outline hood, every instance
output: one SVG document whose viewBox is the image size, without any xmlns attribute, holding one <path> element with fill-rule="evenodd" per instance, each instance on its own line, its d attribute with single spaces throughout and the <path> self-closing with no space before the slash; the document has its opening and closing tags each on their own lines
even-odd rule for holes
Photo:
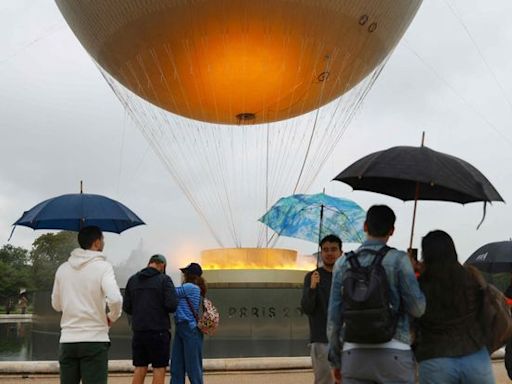
<svg viewBox="0 0 512 384">
<path fill-rule="evenodd" d="M 71 253 L 71 255 L 68 260 L 71 266 L 75 269 L 81 269 L 85 265 L 92 261 L 99 260 L 104 260 L 106 259 L 102 252 L 86 250 L 79 248 L 75 248 Z"/>
<path fill-rule="evenodd" d="M 138 272 L 138 278 L 142 280 L 150 278 L 161 274 L 161 272 L 154 268 L 150 267 L 147 267 Z"/>
</svg>

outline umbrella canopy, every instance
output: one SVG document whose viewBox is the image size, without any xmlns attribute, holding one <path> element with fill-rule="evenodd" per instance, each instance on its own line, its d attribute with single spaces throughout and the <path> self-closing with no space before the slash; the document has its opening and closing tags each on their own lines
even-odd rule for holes
<svg viewBox="0 0 512 384">
<path fill-rule="evenodd" d="M 427 147 L 397 146 L 368 155 L 357 161 L 338 174 L 334 179 L 350 185 L 356 190 L 362 190 L 376 192 L 395 197 L 405 201 L 410 200 L 436 200 L 456 202 L 464 204 L 479 201 L 489 202 L 494 201 L 503 201 L 503 199 L 485 176 L 473 166 L 465 161 L 450 155 L 435 151 Z"/>
<path fill-rule="evenodd" d="M 480 270 L 489 273 L 512 272 L 512 241 L 502 241 L 500 242 L 495 242 L 484 245 L 477 250 L 466 260 L 465 264 L 474 266 Z"/>
<path fill-rule="evenodd" d="M 80 194 L 66 194 L 43 201 L 24 213 L 13 225 L 15 226 L 19 225 L 29 227 L 33 229 L 56 229 L 73 231 L 77 231 L 86 226 L 97 226 L 103 231 L 107 232 L 120 233 L 132 227 L 145 224 L 137 215 L 128 208 L 119 202 L 101 195 L 78 193 Z"/>
<path fill-rule="evenodd" d="M 298 194 L 281 198 L 272 207 L 259 221 L 269 226 L 280 236 L 288 236 L 318 243 L 320 239 L 329 234 L 334 234 L 340 237 L 344 242 L 362 242 L 365 237 L 363 230 L 363 226 L 365 218 L 365 211 L 357 204 L 350 200 L 331 196 L 321 193 L 312 195 Z"/>
</svg>

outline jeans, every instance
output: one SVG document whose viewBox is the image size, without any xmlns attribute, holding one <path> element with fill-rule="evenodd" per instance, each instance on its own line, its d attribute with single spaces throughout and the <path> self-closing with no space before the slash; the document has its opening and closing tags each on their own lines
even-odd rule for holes
<svg viewBox="0 0 512 384">
<path fill-rule="evenodd" d="M 76 343 L 61 343 L 59 349 L 60 381 L 63 384 L 79 384 L 81 380 L 83 384 L 107 384 L 108 370 L 108 353 L 110 342 L 78 342 Z"/>
<path fill-rule="evenodd" d="M 419 367 L 419 378 L 420 384 L 436 384 L 440 383 L 447 384 L 494 384 L 495 382 L 490 359 L 487 349 L 484 347 L 478 351 L 469 355 L 458 357 L 447 357 L 428 359 L 420 362 Z"/>
<path fill-rule="evenodd" d="M 191 328 L 188 322 L 180 322 L 176 324 L 176 330 L 172 348 L 170 369 L 171 377 L 170 384 L 185 384 L 185 375 L 187 375 L 191 384 L 203 384 L 202 350 L 203 346 L 203 335 L 197 327 Z"/>
</svg>

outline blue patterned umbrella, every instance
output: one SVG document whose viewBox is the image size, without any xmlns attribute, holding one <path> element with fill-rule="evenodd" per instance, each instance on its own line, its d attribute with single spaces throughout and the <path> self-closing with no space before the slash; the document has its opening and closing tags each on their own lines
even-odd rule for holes
<svg viewBox="0 0 512 384">
<path fill-rule="evenodd" d="M 363 230 L 363 226 L 366 214 L 360 206 L 351 200 L 334 197 L 321 193 L 312 195 L 298 194 L 281 198 L 259 221 L 265 224 L 275 231 L 278 235 L 297 238 L 317 243 L 325 236 L 331 234 L 337 235 L 345 242 L 363 242 L 365 237 Z"/>
</svg>

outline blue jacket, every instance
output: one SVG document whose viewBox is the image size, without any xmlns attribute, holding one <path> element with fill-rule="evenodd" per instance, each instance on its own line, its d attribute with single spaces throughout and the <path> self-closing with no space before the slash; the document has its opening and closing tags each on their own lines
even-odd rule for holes
<svg viewBox="0 0 512 384">
<path fill-rule="evenodd" d="M 390 304 L 400 314 L 395 334 L 393 339 L 406 344 L 411 345 L 410 324 L 410 317 L 421 317 L 425 311 L 426 305 L 425 297 L 420 289 L 409 258 L 405 252 L 391 249 L 383 259 L 382 264 L 386 271 L 390 290 Z M 334 267 L 327 321 L 327 335 L 329 342 L 329 359 L 332 366 L 341 368 L 341 355 L 343 348 L 343 313 L 342 284 L 345 271 L 350 267 L 346 257 L 342 257 L 337 260 Z M 380 250 L 385 243 L 377 240 L 366 240 L 358 250 L 358 260 L 362 266 L 369 265 L 375 256 L 372 252 L 365 255 L 364 249 Z"/>
<path fill-rule="evenodd" d="M 201 300 L 200 289 L 197 285 L 190 283 L 184 283 L 181 287 L 177 287 L 176 291 L 178 298 L 178 306 L 175 315 L 175 322 L 178 323 L 183 322 L 187 322 L 191 328 L 195 328 L 197 325 L 197 323 L 193 313 L 190 307 L 192 307 L 195 313 L 199 316 L 199 308 Z M 191 304 L 189 305 L 187 301 L 187 297 Z"/>
</svg>

